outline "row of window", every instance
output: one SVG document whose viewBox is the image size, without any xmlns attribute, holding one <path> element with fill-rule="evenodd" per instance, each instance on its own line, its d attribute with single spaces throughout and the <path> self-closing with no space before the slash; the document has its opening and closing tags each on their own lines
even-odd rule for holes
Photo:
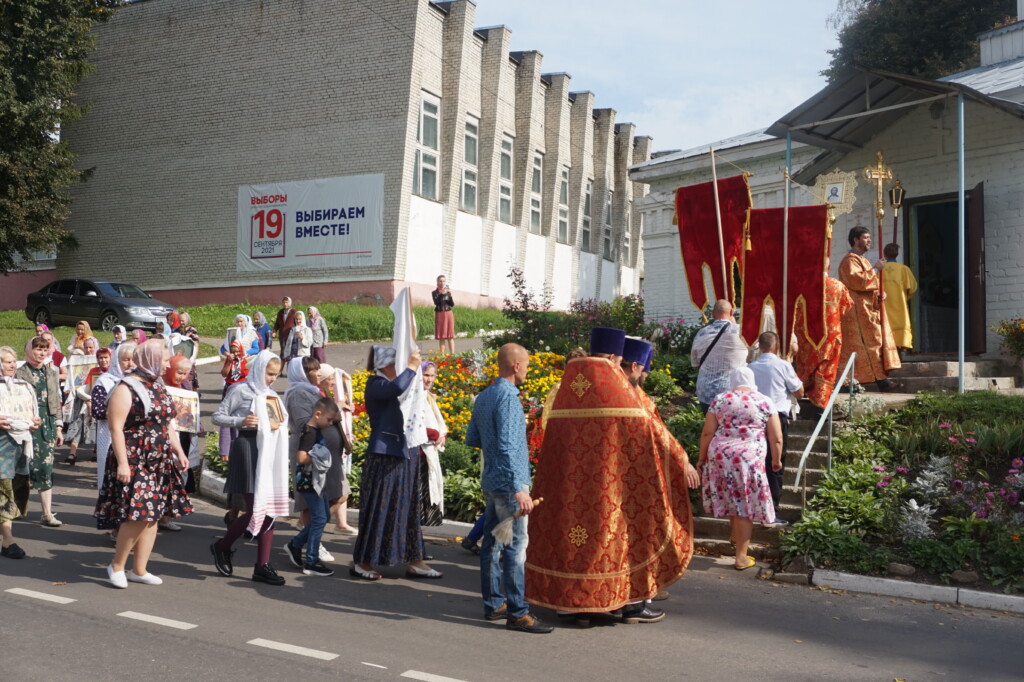
<svg viewBox="0 0 1024 682">
<path fill-rule="evenodd" d="M 417 146 L 414 165 L 413 192 L 428 199 L 438 200 L 439 132 L 439 99 L 424 92 L 417 128 Z M 467 115 L 464 137 L 464 152 L 460 201 L 460 209 L 470 213 L 478 212 L 479 118 Z M 501 143 L 498 190 L 498 221 L 510 224 L 513 222 L 513 161 L 514 138 L 504 134 Z M 543 186 L 543 155 L 537 152 L 533 157 L 529 200 L 530 204 L 529 231 L 535 234 L 542 234 Z M 559 243 L 569 243 L 569 167 L 562 166 L 558 196 L 558 223 L 556 238 Z M 587 179 L 585 187 L 583 213 L 581 219 L 581 250 L 592 252 L 592 209 L 593 179 Z M 612 233 L 612 213 L 613 191 L 606 192 L 605 221 L 602 231 L 601 253 L 604 258 L 611 260 L 615 257 Z M 623 258 L 626 263 L 630 258 L 630 218 L 627 211 L 623 245 Z"/>
</svg>

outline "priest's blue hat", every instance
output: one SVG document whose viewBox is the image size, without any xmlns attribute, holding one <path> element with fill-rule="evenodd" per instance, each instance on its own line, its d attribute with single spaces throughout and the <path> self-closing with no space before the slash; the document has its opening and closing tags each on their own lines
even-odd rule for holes
<svg viewBox="0 0 1024 682">
<path fill-rule="evenodd" d="M 648 354 L 651 348 L 651 344 L 642 339 L 631 337 L 627 337 L 624 342 L 624 348 L 622 354 L 624 362 L 630 362 L 642 365 L 646 364 L 648 358 Z"/>
<path fill-rule="evenodd" d="M 653 354 L 653 345 L 648 350 L 647 358 L 644 364 L 644 371 L 650 373 L 652 368 Z"/>
<path fill-rule="evenodd" d="M 590 341 L 590 353 L 601 353 L 622 356 L 626 337 L 626 332 L 620 329 L 601 327 L 594 327 L 591 332 Z"/>
</svg>

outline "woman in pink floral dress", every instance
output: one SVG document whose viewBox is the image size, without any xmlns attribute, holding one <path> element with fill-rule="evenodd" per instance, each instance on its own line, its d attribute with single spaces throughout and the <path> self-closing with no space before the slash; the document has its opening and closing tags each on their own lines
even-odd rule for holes
<svg viewBox="0 0 1024 682">
<path fill-rule="evenodd" d="M 745 366 L 731 372 L 729 384 L 732 388 L 717 395 L 708 411 L 701 437 L 698 470 L 702 472 L 702 494 L 704 507 L 716 517 L 729 517 L 731 525 L 731 538 L 735 545 L 735 569 L 744 570 L 757 564 L 755 559 L 747 555 L 754 522 L 771 523 L 776 517 L 765 470 L 766 446 L 771 445 L 772 465 L 775 472 L 781 469 L 782 434 L 779 419 L 767 397 L 757 392 L 753 373 Z"/>
</svg>

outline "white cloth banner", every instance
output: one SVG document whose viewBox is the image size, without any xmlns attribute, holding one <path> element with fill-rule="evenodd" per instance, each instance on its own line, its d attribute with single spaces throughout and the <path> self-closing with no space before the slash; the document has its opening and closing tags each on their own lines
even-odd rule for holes
<svg viewBox="0 0 1024 682">
<path fill-rule="evenodd" d="M 237 240 L 236 266 L 238 271 L 268 271 L 293 268 L 312 269 L 378 265 L 382 264 L 383 230 L 384 174 L 371 174 L 258 185 L 239 186 L 238 193 Z"/>
<path fill-rule="evenodd" d="M 415 367 L 416 376 L 410 386 L 399 397 L 399 403 L 405 422 L 404 434 L 407 448 L 415 448 L 428 442 L 426 430 L 426 412 L 428 408 L 423 382 L 421 367 Z M 413 314 L 410 290 L 406 286 L 398 294 L 390 307 L 395 317 L 393 332 L 393 346 L 396 350 L 396 370 L 407 362 L 408 358 L 419 347 L 416 343 L 417 329 L 415 318 Z"/>
</svg>

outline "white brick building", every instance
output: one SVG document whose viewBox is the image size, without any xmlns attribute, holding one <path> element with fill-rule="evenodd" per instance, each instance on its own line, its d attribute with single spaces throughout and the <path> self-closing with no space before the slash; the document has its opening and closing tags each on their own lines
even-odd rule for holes
<svg viewBox="0 0 1024 682">
<path fill-rule="evenodd" d="M 608 109 L 595 110 L 593 93 L 571 91 L 569 75 L 543 72 L 540 52 L 510 52 L 511 32 L 505 27 L 474 29 L 474 3 L 403 0 L 391 3 L 223 0 L 140 0 L 121 9 L 112 21 L 96 28 L 95 72 L 79 86 L 80 99 L 92 106 L 88 115 L 65 132 L 82 168 L 95 168 L 90 181 L 75 188 L 70 226 L 82 246 L 59 256 L 58 275 L 118 278 L 136 283 L 177 304 L 278 300 L 284 292 L 303 300 L 347 300 L 371 294 L 390 302 L 397 289 L 410 284 L 417 300 L 427 301 L 437 274 L 448 274 L 457 305 L 495 305 L 509 292 L 508 267 L 522 266 L 531 284 L 550 287 L 556 308 L 582 298 L 610 298 L 639 291 L 641 221 L 632 204 L 646 189 L 627 178 L 628 166 L 649 159 L 652 143 Z M 361 174 L 384 174 L 383 262 L 380 266 L 240 272 L 236 268 L 237 191 L 240 186 Z"/>
<path fill-rule="evenodd" d="M 1021 180 L 1024 147 L 1024 21 L 981 35 L 982 66 L 935 82 L 867 71 L 831 85 L 792 111 L 765 132 L 714 144 L 724 158 L 755 173 L 750 180 L 754 208 L 781 206 L 787 130 L 793 131 L 792 166 L 796 182 L 813 186 L 816 176 L 836 169 L 855 173 L 858 178 L 853 212 L 839 216 L 835 226 L 832 252 L 833 276 L 839 259 L 848 251 L 847 234 L 851 227 L 862 224 L 877 233 L 874 214 L 875 186 L 864 179 L 863 169 L 874 164 L 877 150 L 907 191 L 896 232 L 902 260 L 916 273 L 921 289 L 911 302 L 916 351 L 931 353 L 954 352 L 957 347 L 957 264 L 958 192 L 957 94 L 964 94 L 965 176 L 968 236 L 965 261 L 967 270 L 967 353 L 999 354 L 999 337 L 989 329 L 1003 319 L 1024 316 L 1024 190 Z M 679 251 L 677 226 L 672 225 L 674 189 L 711 179 L 706 147 L 656 158 L 632 168 L 631 179 L 648 183 L 652 192 L 638 203 L 645 216 L 645 297 L 649 311 L 663 317 L 694 318 Z M 892 213 L 887 196 L 882 243 L 893 241 Z M 820 125 L 821 120 L 872 110 L 877 115 Z M 815 204 L 811 195 L 795 187 L 792 205 Z M 719 178 L 740 172 L 719 160 Z"/>
</svg>

